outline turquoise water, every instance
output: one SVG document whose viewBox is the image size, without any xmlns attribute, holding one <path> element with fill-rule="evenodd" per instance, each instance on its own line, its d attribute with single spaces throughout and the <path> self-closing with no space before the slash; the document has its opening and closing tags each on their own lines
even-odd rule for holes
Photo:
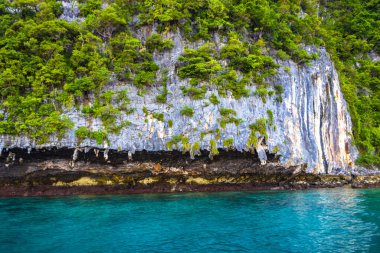
<svg viewBox="0 0 380 253">
<path fill-rule="evenodd" d="M 214 193 L 135 195 L 131 196 L 91 196 L 39 198 L 0 198 L 0 252 L 180 252 L 346 252 L 380 252 L 380 189 L 357 190 L 347 189 L 323 189 L 306 191 Z"/>
</svg>

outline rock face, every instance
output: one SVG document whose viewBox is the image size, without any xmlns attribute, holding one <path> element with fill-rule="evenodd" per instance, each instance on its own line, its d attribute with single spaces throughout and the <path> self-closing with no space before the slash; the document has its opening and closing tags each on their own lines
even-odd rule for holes
<svg viewBox="0 0 380 253">
<path fill-rule="evenodd" d="M 30 154 L 20 149 L 13 149 L 0 158 L 0 196 L 72 195 L 95 194 L 129 194 L 134 193 L 226 191 L 302 189 L 314 188 L 337 187 L 348 185 L 351 181 L 351 175 L 319 175 L 308 173 L 300 172 L 298 166 L 294 167 L 284 168 L 273 155 L 269 155 L 267 164 L 261 165 L 259 159 L 248 152 L 230 151 L 223 151 L 210 162 L 207 152 L 201 152 L 200 156 L 194 159 L 177 151 L 141 152 L 136 152 L 131 160 L 125 152 L 109 150 L 107 160 L 103 157 L 104 151 L 94 152 L 77 152 L 76 162 L 72 162 L 73 149 L 32 150 Z M 361 181 L 356 181 L 355 187 L 369 187 L 379 182 L 374 178 L 361 176 Z"/>
<path fill-rule="evenodd" d="M 174 33 L 166 33 L 166 37 L 174 40 L 174 47 L 166 52 L 154 54 L 154 60 L 160 67 L 158 78 L 166 70 L 169 77 L 167 87 L 169 91 L 166 104 L 157 104 L 155 98 L 161 87 L 150 87 L 142 97 L 134 85 L 126 83 L 113 83 L 104 88 L 113 91 L 127 90 L 131 103 L 130 107 L 134 109 L 133 114 L 120 116 L 120 122 L 127 120 L 133 124 L 122 129 L 119 135 L 108 134 L 109 144 L 98 145 L 94 140 L 85 140 L 78 146 L 74 131 L 82 125 L 94 130 L 102 129 L 102 122 L 97 119 L 89 119 L 83 116 L 80 111 L 74 108 L 64 113 L 75 123 L 75 127 L 69 131 L 64 139 L 60 140 L 52 138 L 50 142 L 43 145 L 37 145 L 27 137 L 0 136 L 0 148 L 83 148 L 87 147 L 128 151 L 131 155 L 136 151 L 167 151 L 166 143 L 176 135 L 187 136 L 191 145 L 198 141 L 202 150 L 210 150 L 210 140 L 215 139 L 218 148 L 223 148 L 223 140 L 233 138 L 233 148 L 239 151 L 247 150 L 247 141 L 251 132 L 249 125 L 261 118 L 268 118 L 267 110 L 273 111 L 273 126 L 267 126 L 268 138 L 258 143 L 256 150 L 262 164 L 266 163 L 268 153 L 277 153 L 281 165 L 286 168 L 303 165 L 307 167 L 306 172 L 334 174 L 350 172 L 356 157 L 356 151 L 351 139 L 351 123 L 346 104 L 340 89 L 338 76 L 333 64 L 324 48 L 306 47 L 307 51 L 318 54 L 319 58 L 308 65 L 299 65 L 291 61 L 276 61 L 281 66 L 276 75 L 267 80 L 271 91 L 275 85 L 283 85 L 282 103 L 276 102 L 275 96 L 268 97 L 265 104 L 259 96 L 254 95 L 257 86 L 253 83 L 250 87 L 250 96 L 235 100 L 231 94 L 226 97 L 219 97 L 216 87 L 209 87 L 204 99 L 194 100 L 182 94 L 180 86 L 189 86 L 188 80 L 179 80 L 175 65 L 185 47 L 198 48 L 203 42 L 191 43 L 182 38 L 179 31 Z M 230 108 L 237 112 L 236 118 L 243 119 L 239 125 L 227 124 L 226 129 L 220 129 L 220 108 Z M 64 18 L 73 20 L 77 14 L 76 3 L 65 2 Z M 135 36 L 143 41 L 155 31 L 155 27 L 146 27 L 136 32 Z M 194 117 L 183 117 L 180 111 L 186 104 L 194 109 Z M 218 97 L 220 104 L 216 105 L 209 103 L 209 98 L 213 93 Z M 225 43 L 224 39 L 214 35 L 214 41 L 218 48 Z M 153 113 L 162 113 L 165 121 L 160 121 L 153 117 Z M 220 130 L 220 139 L 216 138 L 215 133 Z M 179 143 L 177 149 L 182 150 L 183 146 Z M 169 119 L 174 123 L 170 128 Z"/>
</svg>

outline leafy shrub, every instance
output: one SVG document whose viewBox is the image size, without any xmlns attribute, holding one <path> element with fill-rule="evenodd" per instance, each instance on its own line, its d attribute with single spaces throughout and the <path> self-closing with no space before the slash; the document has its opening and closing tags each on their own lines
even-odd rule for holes
<svg viewBox="0 0 380 253">
<path fill-rule="evenodd" d="M 159 52 L 162 52 L 166 50 L 170 49 L 174 46 L 174 42 L 172 40 L 168 39 L 164 39 L 158 34 L 152 34 L 147 40 L 145 44 L 146 47 L 149 52 L 152 53 L 156 50 Z"/>
<path fill-rule="evenodd" d="M 181 87 L 181 88 L 183 95 L 187 95 L 191 97 L 191 98 L 195 100 L 199 100 L 204 98 L 207 91 L 207 87 L 204 85 L 200 87 L 202 88 L 191 87 L 187 88 L 185 87 Z"/>
<path fill-rule="evenodd" d="M 161 113 L 154 112 L 153 114 L 153 118 L 157 119 L 159 121 L 164 122 L 164 115 L 165 114 Z"/>
<path fill-rule="evenodd" d="M 191 158 L 194 158 L 194 155 L 198 155 L 196 154 L 200 155 L 200 146 L 199 142 L 195 142 L 191 147 L 190 154 Z"/>
<path fill-rule="evenodd" d="M 220 102 L 215 94 L 211 94 L 210 99 L 209 97 L 210 102 L 214 105 L 218 105 Z"/>
<path fill-rule="evenodd" d="M 233 123 L 234 124 L 237 126 L 242 122 L 242 119 L 233 117 L 234 115 L 235 117 L 237 113 L 233 109 L 227 108 L 220 108 L 219 111 L 220 115 L 222 116 L 220 120 L 219 118 L 219 123 L 221 127 L 221 128 L 225 129 L 227 124 Z"/>
<path fill-rule="evenodd" d="M 201 80 L 208 80 L 219 71 L 222 69 L 219 63 L 213 58 L 216 53 L 214 47 L 214 45 L 210 43 L 206 43 L 198 48 L 197 50 L 193 49 L 185 49 L 183 55 L 178 58 L 178 74 L 180 78 L 195 78 Z"/>
<path fill-rule="evenodd" d="M 210 142 L 210 150 L 209 157 L 212 161 L 214 157 L 215 156 L 219 154 L 219 153 L 216 142 L 215 140 L 211 139 Z"/>
<path fill-rule="evenodd" d="M 194 113 L 194 112 L 193 108 L 190 107 L 186 105 L 186 106 L 183 107 L 180 111 L 181 115 L 189 117 L 193 117 Z"/>
<path fill-rule="evenodd" d="M 233 148 L 233 140 L 234 142 L 233 138 L 228 138 L 224 140 L 223 141 L 223 145 L 226 149 L 230 149 Z"/>
<path fill-rule="evenodd" d="M 178 143 L 182 141 L 183 136 L 181 135 L 174 135 L 171 140 L 166 143 L 166 145 L 167 149 L 172 150 L 174 148 L 178 149 Z"/>
</svg>

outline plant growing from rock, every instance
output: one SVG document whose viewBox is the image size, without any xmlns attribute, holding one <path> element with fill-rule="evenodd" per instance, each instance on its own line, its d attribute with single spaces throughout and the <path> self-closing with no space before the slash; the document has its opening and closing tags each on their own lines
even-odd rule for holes
<svg viewBox="0 0 380 253">
<path fill-rule="evenodd" d="M 234 109 L 226 108 L 221 108 L 220 107 L 219 112 L 221 116 L 221 119 L 219 119 L 219 123 L 222 129 L 225 129 L 227 124 L 233 123 L 234 124 L 237 126 L 242 122 L 242 119 L 233 117 L 237 115 L 236 111 L 232 110 Z"/>
<path fill-rule="evenodd" d="M 220 102 L 215 94 L 211 94 L 210 98 L 209 96 L 209 100 L 213 105 L 217 105 L 221 103 Z"/>
<path fill-rule="evenodd" d="M 178 143 L 181 142 L 183 137 L 181 133 L 180 135 L 176 135 L 172 136 L 172 139 L 166 143 L 166 146 L 168 150 L 172 150 L 173 148 L 178 149 Z"/>
<path fill-rule="evenodd" d="M 267 119 L 263 118 L 259 118 L 256 122 L 248 126 L 251 130 L 251 133 L 249 137 L 248 136 L 247 145 L 248 149 L 252 152 L 257 148 L 258 140 L 257 133 L 263 136 L 264 136 L 265 139 L 268 139 L 267 130 L 266 132 L 267 123 Z"/>
<path fill-rule="evenodd" d="M 199 142 L 196 142 L 191 146 L 190 155 L 193 160 L 194 156 L 195 155 L 200 155 L 200 146 Z"/>
<path fill-rule="evenodd" d="M 228 138 L 224 140 L 223 139 L 223 143 L 224 149 L 225 147 L 228 151 L 229 150 L 233 148 L 233 144 L 234 140 L 233 138 Z"/>
<path fill-rule="evenodd" d="M 161 35 L 157 34 L 152 34 L 147 40 L 145 44 L 146 47 L 149 52 L 152 53 L 156 50 L 159 52 L 162 52 L 166 50 L 170 49 L 174 46 L 174 42 L 170 39 L 163 39 Z"/>
<path fill-rule="evenodd" d="M 215 140 L 211 139 L 210 142 L 210 148 L 209 157 L 212 161 L 214 157 L 219 154 L 219 153 L 216 142 Z"/>
<path fill-rule="evenodd" d="M 186 105 L 186 106 L 183 107 L 180 111 L 181 115 L 184 116 L 189 117 L 193 117 L 194 113 L 194 112 L 193 108 L 190 107 Z"/>
</svg>

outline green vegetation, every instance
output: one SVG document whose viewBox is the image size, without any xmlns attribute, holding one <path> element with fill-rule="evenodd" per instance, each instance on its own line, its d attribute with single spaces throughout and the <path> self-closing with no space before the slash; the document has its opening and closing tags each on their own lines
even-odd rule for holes
<svg viewBox="0 0 380 253">
<path fill-rule="evenodd" d="M 254 152 L 255 148 L 257 148 L 258 140 L 257 133 L 264 137 L 266 139 L 268 138 L 267 131 L 266 132 L 267 126 L 267 124 L 268 120 L 264 118 L 259 118 L 256 122 L 248 126 L 251 130 L 251 133 L 247 141 L 247 145 L 248 149 L 252 152 Z"/>
<path fill-rule="evenodd" d="M 191 146 L 190 155 L 192 158 L 197 154 L 200 155 L 200 146 L 199 142 L 196 142 Z"/>
<path fill-rule="evenodd" d="M 229 59 L 229 68 L 239 71 L 245 74 L 246 77 L 253 78 L 253 82 L 254 81 L 259 84 L 263 84 L 265 78 L 271 75 L 276 73 L 276 68 L 278 67 L 270 56 L 264 55 L 262 51 L 266 44 L 264 40 L 259 40 L 255 43 L 250 45 L 246 42 L 244 43 L 239 40 L 237 33 L 230 33 L 229 41 L 226 46 L 222 48 L 221 55 L 221 59 Z"/>
<path fill-rule="evenodd" d="M 186 106 L 183 107 L 180 111 L 181 115 L 189 117 L 193 117 L 194 113 L 194 112 L 193 108 L 190 107 L 186 105 Z"/>
<path fill-rule="evenodd" d="M 219 154 L 219 153 L 216 142 L 215 140 L 211 139 L 210 142 L 210 150 L 209 157 L 212 161 L 214 157 L 215 156 Z"/>
<path fill-rule="evenodd" d="M 368 55 L 371 51 L 380 54 L 380 48 L 379 24 L 380 14 L 380 6 L 378 1 L 357 1 L 341 0 L 332 2 L 324 2 L 322 6 L 324 9 L 321 14 L 325 19 L 321 26 L 321 32 L 325 45 L 330 53 L 338 71 L 341 84 L 341 88 L 348 104 L 354 128 L 353 132 L 356 146 L 359 148 L 360 156 L 357 162 L 364 164 L 380 164 L 380 97 L 380 62 L 372 62 Z"/>
<path fill-rule="evenodd" d="M 223 146 L 228 150 L 233 148 L 233 144 L 234 140 L 233 138 L 228 138 L 224 140 L 223 141 Z"/>
<path fill-rule="evenodd" d="M 165 68 L 162 72 L 162 76 L 161 80 L 162 86 L 160 92 L 160 94 L 156 96 L 156 102 L 164 104 L 167 102 L 167 96 L 169 93 L 168 89 L 167 88 L 167 83 L 169 79 L 168 76 L 168 70 L 166 69 Z"/>
<path fill-rule="evenodd" d="M 209 131 L 204 131 L 200 133 L 200 140 L 203 141 L 204 137 L 209 134 L 215 134 L 215 131 L 213 130 L 207 130 Z"/>
<path fill-rule="evenodd" d="M 203 81 L 207 81 L 211 78 L 216 75 L 216 72 L 221 70 L 222 68 L 218 62 L 214 58 L 216 55 L 215 46 L 211 43 L 206 43 L 198 48 L 197 50 L 193 49 L 185 49 L 183 55 L 179 57 L 178 68 L 178 74 L 180 78 L 192 78 L 195 82 Z"/>
<path fill-rule="evenodd" d="M 186 87 L 184 94 L 195 99 L 204 98 L 204 92 L 211 85 L 217 87 L 220 96 L 232 96 L 237 99 L 249 95 L 247 85 L 258 84 L 257 94 L 264 102 L 271 93 L 266 81 L 278 69 L 272 57 L 284 60 L 292 59 L 300 65 L 309 63 L 319 55 L 306 52 L 304 45 L 325 46 L 332 58 L 338 71 L 342 89 L 353 121 L 353 136 L 360 153 L 359 164 L 380 164 L 380 62 L 373 62 L 369 57 L 370 53 L 380 53 L 380 33 L 379 28 L 380 6 L 377 0 L 340 0 L 336 1 L 296 0 L 275 1 L 267 0 L 233 0 L 191 1 L 179 0 L 107 1 L 97 0 L 79 1 L 80 15 L 76 21 L 69 22 L 59 18 L 63 12 L 61 1 L 49 0 L 0 0 L 0 134 L 25 135 L 40 144 L 47 142 L 52 137 L 63 138 L 67 130 L 73 128 L 73 123 L 62 113 L 75 106 L 88 116 L 101 119 L 105 133 L 117 132 L 129 122 L 120 122 L 120 115 L 132 111 L 122 102 L 114 104 L 118 94 L 105 94 L 105 85 L 112 85 L 116 82 L 126 82 L 134 84 L 141 92 L 158 83 L 156 74 L 158 67 L 153 60 L 152 52 L 160 53 L 173 47 L 173 41 L 164 38 L 167 31 L 179 31 L 190 41 L 205 40 L 204 44 L 196 49 L 185 49 L 177 64 L 179 78 L 190 80 L 191 87 Z M 133 33 L 142 26 L 155 24 L 157 32 L 146 39 L 145 43 L 134 37 Z M 155 101 L 166 104 L 168 91 L 166 81 L 162 79 L 162 87 Z M 216 33 L 227 43 L 221 48 L 210 40 Z M 284 89 L 275 86 L 275 100 L 280 103 Z M 218 104 L 217 99 L 209 97 L 212 104 Z"/>
<path fill-rule="evenodd" d="M 275 102 L 282 103 L 282 95 L 284 92 L 284 87 L 280 85 L 276 85 L 275 88 L 275 94 L 277 95 L 275 100 L 277 101 Z"/>
<path fill-rule="evenodd" d="M 261 86 L 257 87 L 256 91 L 253 93 L 258 96 L 262 99 L 263 104 L 264 103 L 266 103 L 266 98 L 267 100 L 268 95 L 270 95 L 270 91 L 263 85 L 259 85 Z"/>
<path fill-rule="evenodd" d="M 172 128 L 173 126 L 173 122 L 170 118 L 170 120 L 168 120 L 168 124 L 169 128 Z"/>
<path fill-rule="evenodd" d="M 186 152 L 190 152 L 191 148 L 191 144 L 189 142 L 189 138 L 187 136 L 183 136 L 181 140 L 182 147 L 182 151 L 184 155 Z"/>
<path fill-rule="evenodd" d="M 206 85 L 204 85 L 199 88 L 193 87 L 185 88 L 187 87 L 181 87 L 181 88 L 183 95 L 187 95 L 191 97 L 191 98 L 195 100 L 199 100 L 204 98 L 207 91 L 207 89 Z"/>
<path fill-rule="evenodd" d="M 212 94 L 209 99 L 210 102 L 214 105 L 218 105 L 220 102 L 215 94 Z"/>
<path fill-rule="evenodd" d="M 179 59 L 177 67 L 180 78 L 190 78 L 190 82 L 194 87 L 188 88 L 183 92 L 197 95 L 192 98 L 199 99 L 203 98 L 206 90 L 205 83 L 216 85 L 221 96 L 226 96 L 229 91 L 237 99 L 250 94 L 246 86 L 250 85 L 252 81 L 260 84 L 264 84 L 264 79 L 276 73 L 277 66 L 270 56 L 262 54 L 262 48 L 266 42 L 260 41 L 252 45 L 240 41 L 237 33 L 233 32 L 229 34 L 229 41 L 222 49 L 219 54 L 215 49 L 215 45 L 209 42 L 201 46 L 197 49 L 187 49 Z M 227 60 L 228 64 L 227 68 L 222 68 L 218 60 Z M 194 88 L 201 83 L 203 84 L 201 89 Z M 240 78 L 238 73 L 241 73 L 244 77 Z"/>
<path fill-rule="evenodd" d="M 145 44 L 146 47 L 149 52 L 152 53 L 156 50 L 159 52 L 163 52 L 165 50 L 171 49 L 174 45 L 173 41 L 169 39 L 164 39 L 158 34 L 152 34 L 147 40 Z"/>
<path fill-rule="evenodd" d="M 269 126 L 273 126 L 274 121 L 274 117 L 273 112 L 269 109 L 267 110 L 268 120 Z"/>
<path fill-rule="evenodd" d="M 178 149 L 178 143 L 181 142 L 182 142 L 183 136 L 184 135 L 174 135 L 171 140 L 166 143 L 166 145 L 167 149 L 172 150 L 173 148 Z"/>
<path fill-rule="evenodd" d="M 149 113 L 146 107 L 144 106 L 142 109 L 143 112 L 146 118 L 149 114 Z"/>
<path fill-rule="evenodd" d="M 236 111 L 232 110 L 234 109 L 226 108 L 221 108 L 220 107 L 219 112 L 221 116 L 221 119 L 219 119 L 219 123 L 222 129 L 225 129 L 227 124 L 233 123 L 234 124 L 237 126 L 242 122 L 242 119 L 233 117 L 237 115 Z"/>
<path fill-rule="evenodd" d="M 123 114 L 126 115 L 130 114 L 135 110 L 128 107 L 130 101 L 127 95 L 127 91 L 124 90 L 116 93 L 109 91 L 105 92 L 95 99 L 95 102 L 90 106 L 82 106 L 82 113 L 87 116 L 94 118 L 99 118 L 102 122 L 104 127 L 107 132 L 114 133 L 118 134 L 123 127 L 130 125 L 129 121 L 120 122 L 117 117 Z"/>
<path fill-rule="evenodd" d="M 220 139 L 221 135 L 221 130 L 218 128 L 216 128 L 215 131 L 215 139 L 218 140 Z"/>
<path fill-rule="evenodd" d="M 76 129 L 75 133 L 75 137 L 76 135 L 78 145 L 86 139 L 93 139 L 97 141 L 95 142 L 99 145 L 104 144 L 102 143 L 107 142 L 109 146 L 109 142 L 107 134 L 102 130 L 92 131 L 86 127 L 83 126 Z"/>
<path fill-rule="evenodd" d="M 262 135 L 267 139 L 268 137 L 266 130 L 267 125 L 267 119 L 263 118 L 259 118 L 256 122 L 256 123 L 249 125 L 249 127 L 253 132 L 257 132 Z"/>
<path fill-rule="evenodd" d="M 154 112 L 153 114 L 153 118 L 157 119 L 159 121 L 164 122 L 164 114 L 162 113 Z"/>
</svg>

